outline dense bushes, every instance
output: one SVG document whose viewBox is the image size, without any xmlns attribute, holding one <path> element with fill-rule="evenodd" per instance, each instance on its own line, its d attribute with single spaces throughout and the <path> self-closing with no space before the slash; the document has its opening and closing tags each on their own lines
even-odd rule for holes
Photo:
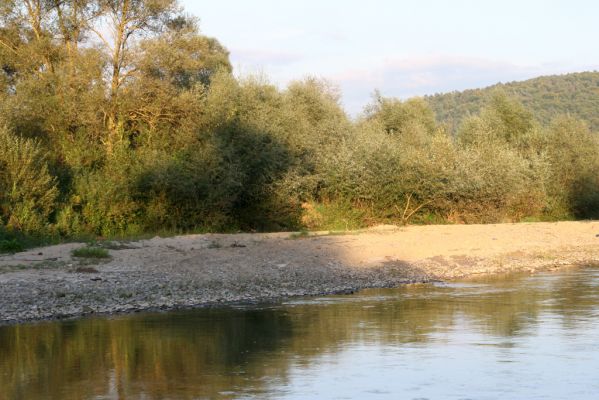
<svg viewBox="0 0 599 400">
<path fill-rule="evenodd" d="M 555 216 L 560 217 L 568 216 L 574 218 L 599 218 L 599 136 L 595 133 L 591 133 L 585 123 L 566 116 L 557 118 L 548 129 L 546 140 L 547 159 L 551 167 L 548 183 L 549 199 L 549 207 L 548 212 Z"/>
<path fill-rule="evenodd" d="M 416 114 L 413 118 L 396 119 L 396 126 L 391 128 L 386 116 L 392 113 L 401 114 L 404 109 L 412 100 L 406 103 L 395 101 L 393 105 L 401 110 L 389 110 L 389 103 L 380 111 L 370 112 L 368 118 L 354 128 L 354 137 L 329 154 L 319 166 L 322 179 L 320 199 L 329 202 L 334 201 L 349 202 L 365 211 L 370 222 L 394 221 L 406 222 L 409 216 L 425 221 L 488 222 L 519 220 L 527 216 L 539 217 L 545 208 L 548 165 L 543 156 L 527 150 L 528 128 L 519 132 L 497 118 L 498 111 L 491 106 L 483 115 L 467 122 L 459 136 L 455 139 L 439 129 L 429 128 L 421 122 L 423 115 Z M 511 129 L 513 137 L 507 136 Z M 510 104 L 518 109 L 518 104 Z"/>
<path fill-rule="evenodd" d="M 361 117 L 352 122 L 341 108 L 337 90 L 325 81 L 309 78 L 292 83 L 284 91 L 258 77 L 234 78 L 227 52 L 216 40 L 200 35 L 194 22 L 178 15 L 172 1 L 163 1 L 150 11 L 156 24 L 137 37 L 131 20 L 123 54 L 114 54 L 90 42 L 81 47 L 59 34 L 58 7 L 70 7 L 69 2 L 48 3 L 41 26 L 31 26 L 24 10 L 2 14 L 0 36 L 8 46 L 0 48 L 0 194 L 0 242 L 5 250 L 16 250 L 23 235 L 74 237 L 80 235 L 119 236 L 163 231 L 228 230 L 347 229 L 381 222 L 496 222 L 528 219 L 599 218 L 599 140 L 581 121 L 565 116 L 544 127 L 528 109 L 502 93 L 493 94 L 482 111 L 465 119 L 453 134 L 437 123 L 424 99 L 396 100 L 377 96 Z M 72 18 L 81 18 L 78 28 L 94 34 L 87 22 L 116 10 L 68 10 Z M 43 41 L 31 32 L 35 29 L 43 29 Z"/>
<path fill-rule="evenodd" d="M 46 229 L 51 213 L 55 212 L 57 194 L 56 179 L 49 173 L 46 154 L 37 142 L 15 136 L 4 127 L 0 127 L 0 221 L 8 228 L 30 234 L 43 234 Z"/>
</svg>

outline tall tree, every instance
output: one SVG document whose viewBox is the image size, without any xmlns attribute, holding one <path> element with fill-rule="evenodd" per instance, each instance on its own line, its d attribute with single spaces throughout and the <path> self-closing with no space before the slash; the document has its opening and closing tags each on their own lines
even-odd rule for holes
<svg viewBox="0 0 599 400">
<path fill-rule="evenodd" d="M 108 130 L 108 136 L 105 141 L 107 152 L 112 153 L 115 144 L 124 137 L 122 130 L 122 121 L 118 120 L 119 91 L 128 78 L 132 76 L 137 70 L 132 65 L 132 56 L 133 42 L 141 37 L 150 37 L 163 31 L 166 23 L 174 17 L 180 10 L 176 0 L 99 0 L 101 9 L 109 28 L 110 36 L 105 35 L 99 27 L 93 28 L 105 47 L 109 54 L 110 81 L 109 85 L 110 105 L 106 113 L 106 122 Z"/>
<path fill-rule="evenodd" d="M 195 19 L 181 16 L 168 22 L 165 30 L 161 35 L 141 41 L 131 62 L 131 68 L 136 71 L 135 78 L 128 83 L 127 90 L 123 92 L 122 97 L 130 127 L 136 132 L 147 131 L 153 138 L 160 126 L 167 127 L 164 132 L 171 136 L 176 132 L 181 135 L 181 125 L 198 118 L 199 99 L 210 83 L 212 76 L 217 72 L 230 73 L 232 69 L 228 57 L 228 52 L 217 40 L 201 35 Z"/>
<path fill-rule="evenodd" d="M 107 37 L 98 29 L 93 29 L 110 52 L 110 97 L 116 97 L 121 86 L 124 82 L 135 70 L 130 68 L 131 56 L 131 44 L 136 38 L 149 36 L 162 32 L 168 22 L 179 10 L 176 0 L 100 0 L 102 9 L 108 21 L 111 36 Z"/>
<path fill-rule="evenodd" d="M 66 49 L 71 59 L 76 55 L 79 43 L 83 41 L 87 32 L 96 22 L 101 13 L 100 3 L 96 0 L 48 0 L 55 14 L 55 28 L 57 31 L 57 35 Z"/>
</svg>

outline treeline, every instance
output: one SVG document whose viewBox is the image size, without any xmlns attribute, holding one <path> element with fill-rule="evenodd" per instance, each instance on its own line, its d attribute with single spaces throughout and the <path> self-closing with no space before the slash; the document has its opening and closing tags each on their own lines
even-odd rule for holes
<svg viewBox="0 0 599 400">
<path fill-rule="evenodd" d="M 550 124 L 556 115 L 565 114 L 587 121 L 592 131 L 599 132 L 599 72 L 581 72 L 562 75 L 545 76 L 519 82 L 501 83 L 486 88 L 432 95 L 425 98 L 435 113 L 439 122 L 445 123 L 449 130 L 456 131 L 460 124 L 466 117 L 478 114 L 487 104 L 491 96 L 498 90 L 517 100 L 533 113 L 536 119 L 545 125 Z"/>
<path fill-rule="evenodd" d="M 0 243 L 9 248 L 15 236 L 42 237 L 113 236 L 165 231 L 228 230 L 347 229 L 383 222 L 488 222 L 599 217 L 599 142 L 584 122 L 560 115 L 544 127 L 520 104 L 498 91 L 479 115 L 465 119 L 455 135 L 438 124 L 426 101 L 417 98 L 405 101 L 376 97 L 360 119 L 350 120 L 340 105 L 338 92 L 326 82 L 310 78 L 292 83 L 284 91 L 256 77 L 238 79 L 232 75 L 227 50 L 214 39 L 201 35 L 196 21 L 184 15 L 174 0 L 115 0 L 45 1 L 25 0 L 2 2 L 0 20 Z"/>
</svg>

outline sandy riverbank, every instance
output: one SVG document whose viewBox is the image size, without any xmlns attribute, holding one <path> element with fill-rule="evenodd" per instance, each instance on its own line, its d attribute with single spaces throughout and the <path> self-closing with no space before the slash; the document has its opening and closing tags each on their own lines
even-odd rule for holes
<svg viewBox="0 0 599 400">
<path fill-rule="evenodd" d="M 193 235 L 118 243 L 110 250 L 111 260 L 95 263 L 72 258 L 71 251 L 84 245 L 73 243 L 35 249 L 17 254 L 0 256 L 0 323 L 8 323 L 100 313 L 130 312 L 149 309 L 167 309 L 233 302 L 260 301 L 292 296 L 344 292 L 373 287 L 388 287 L 406 283 L 453 279 L 475 275 L 522 271 L 534 272 L 566 265 L 584 265 L 599 262 L 599 221 L 584 222 L 534 223 L 487 225 L 457 225 L 400 227 L 386 226 L 355 233 L 339 235 L 320 235 L 293 238 L 289 233 L 221 235 L 217 234 Z"/>
</svg>

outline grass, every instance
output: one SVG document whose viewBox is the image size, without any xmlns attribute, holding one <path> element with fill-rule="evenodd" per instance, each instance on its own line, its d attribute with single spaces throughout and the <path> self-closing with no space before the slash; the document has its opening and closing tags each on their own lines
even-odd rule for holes
<svg viewBox="0 0 599 400">
<path fill-rule="evenodd" d="M 0 240 L 0 253 L 16 253 L 24 250 L 24 247 L 22 243 L 16 239 L 9 239 L 5 240 Z"/>
<path fill-rule="evenodd" d="M 363 230 L 348 230 L 344 231 L 338 230 L 340 231 L 330 231 L 325 235 L 328 236 L 340 236 L 353 235 L 357 235 L 363 232 Z"/>
<path fill-rule="evenodd" d="M 303 230 L 299 232 L 292 233 L 289 238 L 292 239 L 296 239 L 305 238 L 311 235 L 310 234 L 307 230 Z"/>
<path fill-rule="evenodd" d="M 47 261 L 42 261 L 37 263 L 27 264 L 15 264 L 0 266 L 0 273 L 10 272 L 24 270 L 40 270 L 61 269 L 65 267 L 66 263 L 62 261 L 55 261 L 49 260 Z"/>
<path fill-rule="evenodd" d="M 84 247 L 73 250 L 71 254 L 74 257 L 80 258 L 84 258 L 103 259 L 110 258 L 110 255 L 107 249 L 98 247 L 88 246 L 89 247 Z"/>
</svg>

